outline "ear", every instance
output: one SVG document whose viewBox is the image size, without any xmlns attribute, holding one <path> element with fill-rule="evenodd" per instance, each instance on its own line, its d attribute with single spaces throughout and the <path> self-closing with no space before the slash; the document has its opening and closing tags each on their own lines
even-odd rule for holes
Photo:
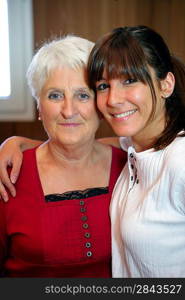
<svg viewBox="0 0 185 300">
<path fill-rule="evenodd" d="M 164 98 L 168 98 L 173 92 L 175 85 L 175 78 L 172 72 L 168 72 L 165 79 L 164 79 L 160 81 L 161 87 L 161 96 Z"/>
<path fill-rule="evenodd" d="M 39 101 L 37 101 L 37 107 L 38 115 L 38 119 L 39 121 L 42 120 L 40 109 Z"/>
</svg>

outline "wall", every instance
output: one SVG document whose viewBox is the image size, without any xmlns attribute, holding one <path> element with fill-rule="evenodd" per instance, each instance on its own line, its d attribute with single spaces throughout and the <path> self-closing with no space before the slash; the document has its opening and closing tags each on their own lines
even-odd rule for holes
<svg viewBox="0 0 185 300">
<path fill-rule="evenodd" d="M 35 48 L 39 47 L 45 40 L 64 34 L 69 33 L 77 34 L 94 41 L 100 36 L 115 27 L 130 25 L 147 25 L 160 32 L 167 42 L 173 52 L 181 57 L 185 61 L 185 0 L 33 0 L 33 4 L 35 40 Z M 0 143 L 7 137 L 14 135 L 21 135 L 39 139 L 43 139 L 47 137 L 38 119 L 33 122 L 0 122 Z M 103 120 L 96 137 L 113 135 L 112 131 Z"/>
</svg>

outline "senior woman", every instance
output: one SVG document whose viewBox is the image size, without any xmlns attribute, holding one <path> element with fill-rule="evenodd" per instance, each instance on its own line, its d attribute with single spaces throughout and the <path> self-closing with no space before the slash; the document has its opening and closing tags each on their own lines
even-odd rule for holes
<svg viewBox="0 0 185 300">
<path fill-rule="evenodd" d="M 28 82 L 33 96 L 37 101 L 39 115 L 49 139 L 35 148 L 24 151 L 23 162 L 19 178 L 16 183 L 16 197 L 7 203 L 0 201 L 0 275 L 8 277 L 111 277 L 111 249 L 109 205 L 113 188 L 126 160 L 124 152 L 116 148 L 102 144 L 95 140 L 95 134 L 98 128 L 100 120 L 96 107 L 93 91 L 89 90 L 86 80 L 86 66 L 89 53 L 93 45 L 91 41 L 70 35 L 43 45 L 34 56 L 27 73 Z"/>
</svg>

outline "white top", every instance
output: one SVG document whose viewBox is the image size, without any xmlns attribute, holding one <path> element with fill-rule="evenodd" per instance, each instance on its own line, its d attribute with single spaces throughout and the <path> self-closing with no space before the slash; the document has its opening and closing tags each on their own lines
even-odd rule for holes
<svg viewBox="0 0 185 300">
<path fill-rule="evenodd" d="M 161 277 L 185 277 L 185 137 L 177 137 L 169 146 L 162 150 L 158 151 L 151 149 L 142 152 L 136 153 L 132 146 L 129 138 L 120 138 L 121 147 L 128 152 L 128 162 L 125 166 L 118 179 L 113 192 L 110 210 L 112 225 L 112 259 L 113 277 L 142 277 L 146 278 Z"/>
</svg>

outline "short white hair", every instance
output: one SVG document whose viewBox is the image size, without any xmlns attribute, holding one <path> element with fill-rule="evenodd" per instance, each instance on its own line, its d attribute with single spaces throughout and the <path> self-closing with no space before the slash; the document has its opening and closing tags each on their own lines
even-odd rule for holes
<svg viewBox="0 0 185 300">
<path fill-rule="evenodd" d="M 73 69 L 86 68 L 88 60 L 89 55 L 94 43 L 86 39 L 73 35 L 67 35 L 63 37 L 43 44 L 43 46 L 37 51 L 32 60 L 28 68 L 27 73 L 27 81 L 31 91 L 33 97 L 38 101 L 41 90 L 51 71 L 55 69 L 60 67 L 67 66 Z"/>
</svg>

